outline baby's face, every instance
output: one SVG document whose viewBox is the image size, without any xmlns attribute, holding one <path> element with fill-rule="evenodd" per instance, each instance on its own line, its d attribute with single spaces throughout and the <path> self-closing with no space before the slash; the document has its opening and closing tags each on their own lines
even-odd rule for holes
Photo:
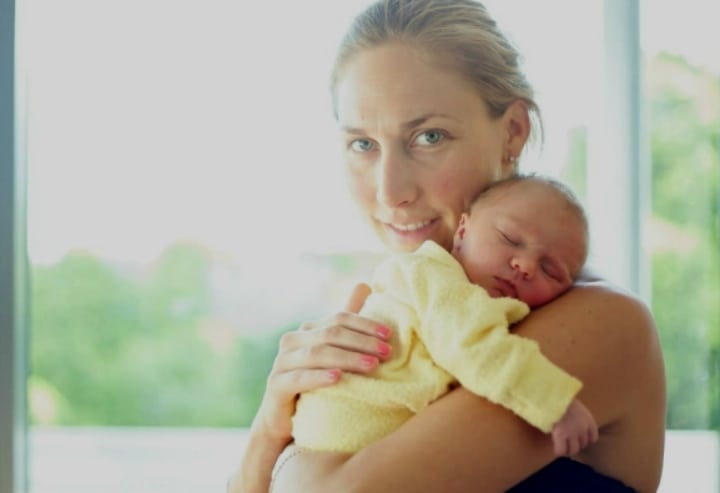
<svg viewBox="0 0 720 493">
<path fill-rule="evenodd" d="M 494 297 L 512 297 L 523 301 L 531 307 L 541 306 L 568 290 L 585 260 L 587 246 L 585 232 L 581 221 L 576 214 L 549 186 L 530 181 L 517 183 L 497 190 L 477 202 L 473 207 L 469 215 L 463 215 L 454 239 L 453 254 L 462 265 L 471 281 L 483 287 Z"/>
</svg>

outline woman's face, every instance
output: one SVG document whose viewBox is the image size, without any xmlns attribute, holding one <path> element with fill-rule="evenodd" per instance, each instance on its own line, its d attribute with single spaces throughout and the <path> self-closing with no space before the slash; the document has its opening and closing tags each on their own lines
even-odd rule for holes
<svg viewBox="0 0 720 493">
<path fill-rule="evenodd" d="M 402 44 L 391 43 L 359 52 L 345 67 L 336 87 L 336 107 L 351 195 L 386 247 L 395 251 L 412 251 L 429 238 L 449 249 L 460 218 L 472 198 L 489 183 L 511 173 L 512 167 L 507 158 L 520 154 L 529 129 L 526 107 L 519 102 L 501 118 L 492 119 L 476 88 L 458 73 L 431 62 L 426 54 Z"/>
</svg>

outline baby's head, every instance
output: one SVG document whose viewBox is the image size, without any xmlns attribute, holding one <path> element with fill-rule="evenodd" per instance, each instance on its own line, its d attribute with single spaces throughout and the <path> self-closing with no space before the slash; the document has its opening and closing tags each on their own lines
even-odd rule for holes
<svg viewBox="0 0 720 493">
<path fill-rule="evenodd" d="M 494 297 L 507 296 L 522 300 L 532 308 L 547 303 L 570 288 L 585 262 L 588 248 L 588 223 L 581 204 L 569 188 L 560 182 L 551 178 L 531 174 L 515 176 L 496 182 L 475 198 L 467 212 L 463 214 L 455 234 L 452 254 L 462 265 L 471 281 L 483 287 Z"/>
</svg>

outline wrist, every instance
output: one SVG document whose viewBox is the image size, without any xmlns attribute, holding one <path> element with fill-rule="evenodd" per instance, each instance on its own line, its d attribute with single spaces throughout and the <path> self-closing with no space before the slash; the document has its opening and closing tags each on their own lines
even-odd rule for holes
<svg viewBox="0 0 720 493">
<path fill-rule="evenodd" d="M 258 423 L 253 422 L 249 432 L 244 455 L 240 465 L 236 472 L 228 482 L 227 493 L 268 493 L 270 487 L 271 475 L 275 462 L 290 440 L 279 436 Z"/>
<path fill-rule="evenodd" d="M 262 405 L 251 424 L 249 431 L 250 433 L 249 438 L 252 440 L 276 444 L 282 444 L 283 446 L 292 441 L 292 435 L 291 418 L 287 418 L 280 421 L 277 419 L 272 419 L 273 414 L 266 411 Z"/>
</svg>

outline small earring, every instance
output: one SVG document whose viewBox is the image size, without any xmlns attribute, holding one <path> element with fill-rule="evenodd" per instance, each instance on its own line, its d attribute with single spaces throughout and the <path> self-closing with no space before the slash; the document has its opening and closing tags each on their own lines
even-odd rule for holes
<svg viewBox="0 0 720 493">
<path fill-rule="evenodd" d="M 515 164 L 517 160 L 517 157 L 510 155 L 508 158 L 509 163 L 511 164 Z"/>
</svg>

